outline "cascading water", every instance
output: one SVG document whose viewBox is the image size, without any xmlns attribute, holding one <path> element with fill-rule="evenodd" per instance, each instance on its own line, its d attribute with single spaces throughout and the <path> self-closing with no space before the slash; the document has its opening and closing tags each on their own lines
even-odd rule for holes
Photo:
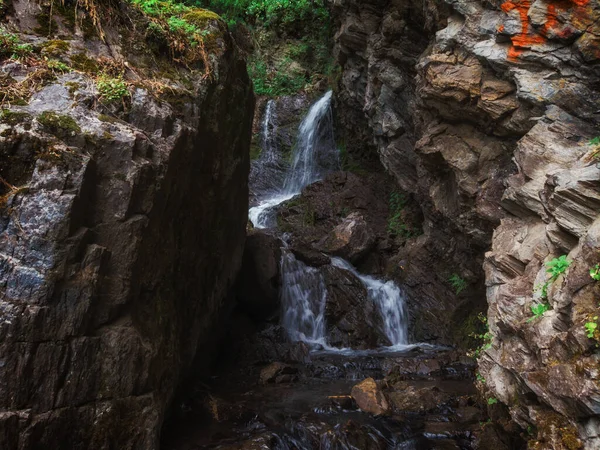
<svg viewBox="0 0 600 450">
<path fill-rule="evenodd" d="M 318 344 L 326 347 L 325 334 L 325 317 L 324 317 L 327 292 L 323 278 L 318 269 L 312 268 L 297 260 L 292 253 L 284 249 L 281 262 L 282 284 L 281 293 L 283 308 L 282 324 L 293 341 L 302 341 L 312 344 Z"/>
<path fill-rule="evenodd" d="M 348 262 L 340 258 L 332 258 L 332 264 L 338 267 L 349 271 L 359 278 L 366 288 L 370 299 L 376 304 L 381 314 L 383 320 L 384 332 L 391 343 L 393 347 L 408 345 L 408 318 L 405 300 L 398 286 L 392 281 L 385 281 L 379 280 L 373 277 L 361 274 Z"/>
<path fill-rule="evenodd" d="M 339 168 L 339 160 L 333 132 L 333 123 L 331 107 L 332 92 L 330 90 L 310 108 L 306 116 L 300 125 L 292 163 L 286 174 L 283 184 L 260 200 L 258 205 L 250 209 L 249 217 L 255 228 L 265 228 L 274 226 L 274 219 L 273 208 L 299 194 L 304 187 L 322 178 L 326 173 Z M 266 160 L 260 163 L 269 164 L 268 158 L 275 159 L 278 154 L 275 143 L 275 130 L 269 127 L 275 104 L 268 104 L 263 125 L 263 139 L 265 156 Z"/>
<path fill-rule="evenodd" d="M 334 138 L 331 106 L 332 92 L 330 91 L 312 105 L 299 127 L 292 163 L 285 173 L 285 178 L 281 180 L 262 180 L 271 183 L 271 189 L 262 189 L 263 194 L 257 206 L 250 209 L 249 217 L 256 229 L 275 226 L 274 207 L 301 193 L 303 188 L 319 180 L 329 172 L 339 167 L 339 160 Z M 323 277 L 319 270 L 308 266 L 297 260 L 289 250 L 284 247 L 281 262 L 282 285 L 281 290 L 283 315 L 282 323 L 291 339 L 317 345 L 328 350 L 334 350 L 326 344 L 325 310 L 327 291 Z M 404 299 L 399 288 L 391 281 L 386 282 L 358 273 L 347 261 L 333 257 L 332 264 L 351 272 L 361 280 L 367 290 L 370 300 L 377 305 L 383 320 L 384 332 L 393 346 L 407 345 L 407 317 Z M 260 168 L 281 165 L 281 156 L 277 146 L 276 103 L 270 100 L 266 107 L 262 130 L 262 140 L 263 150 L 257 164 Z"/>
</svg>

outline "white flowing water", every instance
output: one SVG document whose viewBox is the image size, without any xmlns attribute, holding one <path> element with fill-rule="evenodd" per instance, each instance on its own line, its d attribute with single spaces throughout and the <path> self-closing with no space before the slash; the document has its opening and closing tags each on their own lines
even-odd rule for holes
<svg viewBox="0 0 600 450">
<path fill-rule="evenodd" d="M 310 344 L 316 344 L 326 347 L 325 308 L 327 292 L 322 274 L 315 268 L 309 267 L 296 259 L 292 253 L 284 249 L 281 262 L 282 284 L 281 292 L 283 309 L 282 324 L 293 341 L 303 341 Z"/>
<path fill-rule="evenodd" d="M 260 201 L 258 205 L 250 209 L 249 218 L 255 228 L 265 228 L 274 226 L 273 208 L 301 193 L 303 188 L 320 179 L 329 171 L 338 168 L 339 164 L 333 132 L 333 124 L 331 106 L 332 91 L 329 91 L 311 107 L 300 125 L 292 163 L 286 174 L 285 180 L 279 191 Z M 272 117 L 275 106 L 271 100 L 267 105 L 262 129 L 263 151 L 267 152 L 266 159 L 270 155 L 274 155 L 276 150 L 275 140 L 276 126 L 269 126 L 275 122 Z"/>
<path fill-rule="evenodd" d="M 275 207 L 299 194 L 307 186 L 321 179 L 329 172 L 339 167 L 338 153 L 335 144 L 331 106 L 332 92 L 328 92 L 312 105 L 299 127 L 292 163 L 281 180 L 260 200 L 258 205 L 250 209 L 249 218 L 256 228 L 266 228 L 275 226 Z M 327 299 L 327 291 L 324 279 L 319 269 L 308 266 L 297 260 L 291 251 L 283 247 L 281 263 L 282 324 L 292 341 L 302 341 L 327 351 L 352 352 L 352 349 L 336 349 L 328 346 L 326 338 L 325 307 Z M 382 318 L 383 330 L 392 345 L 389 349 L 407 348 L 407 316 L 405 302 L 399 287 L 391 281 L 384 281 L 358 273 L 351 264 L 339 258 L 332 258 L 332 264 L 353 273 L 364 285 L 370 298 L 377 306 Z M 262 130 L 262 151 L 258 163 L 266 165 L 274 163 L 281 159 L 277 145 L 276 103 L 270 100 L 266 107 Z"/>
<path fill-rule="evenodd" d="M 408 317 L 405 300 L 399 287 L 392 281 L 383 281 L 371 276 L 361 274 L 348 262 L 340 258 L 334 257 L 331 262 L 335 266 L 349 271 L 359 278 L 367 290 L 369 298 L 377 305 L 383 320 L 384 332 L 394 348 L 408 345 Z"/>
</svg>

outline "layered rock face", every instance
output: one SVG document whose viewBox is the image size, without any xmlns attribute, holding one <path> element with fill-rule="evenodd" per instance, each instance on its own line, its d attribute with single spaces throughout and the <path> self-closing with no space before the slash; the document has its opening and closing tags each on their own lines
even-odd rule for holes
<svg viewBox="0 0 600 450">
<path fill-rule="evenodd" d="M 244 64 L 227 32 L 216 36 L 210 57 L 212 73 L 191 71 L 153 55 L 146 46 L 143 31 L 148 22 L 124 4 L 113 10 L 110 26 L 104 24 L 104 38 L 86 36 L 85 42 L 77 25 L 73 31 L 55 10 L 59 41 L 35 34 L 36 17 L 45 10 L 35 3 L 15 1 L 10 6 L 7 24 L 22 40 L 47 49 L 53 42 L 65 51 L 61 59 L 70 62 L 86 60 L 122 66 L 137 82 L 126 105 L 104 104 L 93 75 L 81 70 L 55 74 L 19 106 L 5 102 L 0 127 L 0 174 L 4 183 L 0 224 L 0 447 L 7 449 L 49 448 L 130 449 L 157 449 L 162 422 L 176 386 L 188 372 L 195 358 L 201 367 L 209 362 L 211 339 L 227 306 L 225 299 L 241 263 L 247 217 L 249 152 L 254 99 Z M 3 78 L 18 83 L 36 71 L 36 66 L 23 61 L 2 63 Z M 155 64 L 161 64 L 168 76 L 160 77 Z"/>
<path fill-rule="evenodd" d="M 430 325 L 446 331 L 469 303 L 459 304 L 442 277 L 453 270 L 475 286 L 482 286 L 485 275 L 492 342 L 486 346 L 480 362 L 485 392 L 508 406 L 514 420 L 537 433 L 535 444 L 540 448 L 599 448 L 598 363 L 597 343 L 585 335 L 584 324 L 598 315 L 598 286 L 588 273 L 599 261 L 600 170 L 590 140 L 599 134 L 600 5 L 595 1 L 475 2 L 457 0 L 444 5 L 417 1 L 339 1 L 332 6 L 337 23 L 336 55 L 342 69 L 339 87 L 339 116 L 351 141 L 371 146 L 402 189 L 410 193 L 421 206 L 424 217 L 424 234 L 408 243 L 399 255 L 406 269 L 405 277 L 414 315 L 422 315 Z M 544 263 L 565 254 L 572 265 L 550 285 L 545 299 L 535 287 L 549 280 Z M 531 322 L 531 306 L 547 301 L 551 310 Z M 483 290 L 472 287 L 471 305 L 483 300 Z"/>
</svg>

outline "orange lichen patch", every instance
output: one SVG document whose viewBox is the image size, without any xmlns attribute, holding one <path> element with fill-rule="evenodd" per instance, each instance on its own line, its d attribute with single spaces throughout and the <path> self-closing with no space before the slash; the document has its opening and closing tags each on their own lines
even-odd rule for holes
<svg viewBox="0 0 600 450">
<path fill-rule="evenodd" d="M 558 26 L 558 15 L 559 11 L 568 10 L 575 6 L 574 17 L 580 17 L 585 14 L 583 7 L 589 3 L 589 0 L 553 0 L 548 2 L 544 25 L 537 31 L 532 27 L 530 18 L 528 14 L 531 7 L 531 0 L 509 0 L 501 5 L 501 9 L 506 13 L 517 10 L 521 23 L 521 32 L 515 35 L 511 36 L 512 45 L 508 52 L 508 59 L 513 60 L 523 53 L 524 49 L 529 48 L 534 45 L 539 45 L 546 42 L 550 31 L 560 38 L 569 38 L 573 33 L 573 29 L 568 26 L 562 30 L 555 30 Z M 498 29 L 499 32 L 504 32 L 505 28 L 502 24 Z"/>
</svg>

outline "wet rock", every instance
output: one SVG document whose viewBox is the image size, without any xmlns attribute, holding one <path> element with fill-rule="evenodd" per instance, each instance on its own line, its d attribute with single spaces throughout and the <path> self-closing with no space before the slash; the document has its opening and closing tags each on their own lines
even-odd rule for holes
<svg viewBox="0 0 600 450">
<path fill-rule="evenodd" d="M 280 278 L 279 269 L 282 243 L 279 239 L 261 231 L 253 231 L 247 236 L 241 268 L 236 287 L 236 297 L 242 309 L 249 315 L 257 319 L 264 319 L 276 312 L 279 306 L 279 282 Z"/>
<path fill-rule="evenodd" d="M 351 395 L 361 410 L 376 415 L 386 415 L 390 413 L 390 408 L 387 399 L 373 378 L 367 378 L 352 388 Z"/>
<path fill-rule="evenodd" d="M 396 385 L 392 391 L 386 392 L 387 397 L 391 406 L 396 413 L 408 411 L 419 412 L 431 411 L 441 406 L 450 399 L 450 395 L 442 391 L 438 388 L 434 386 L 430 387 L 417 388 L 417 387 L 406 384 Z"/>
<path fill-rule="evenodd" d="M 375 238 L 363 216 L 359 213 L 354 212 L 347 216 L 340 225 L 336 226 L 323 242 L 319 243 L 319 247 L 329 254 L 336 255 L 355 263 L 374 247 L 375 242 Z"/>
<path fill-rule="evenodd" d="M 275 383 L 281 383 L 294 381 L 297 377 L 298 370 L 292 366 L 279 362 L 275 362 L 261 370 L 260 377 L 260 381 L 262 384 Z"/>
<path fill-rule="evenodd" d="M 364 284 L 351 272 L 334 266 L 328 265 L 321 268 L 325 281 L 327 292 L 327 301 L 325 311 L 328 343 L 333 346 L 355 348 L 372 348 L 382 345 L 389 345 L 388 339 L 383 331 L 381 314 L 377 307 L 367 294 Z"/>
</svg>

